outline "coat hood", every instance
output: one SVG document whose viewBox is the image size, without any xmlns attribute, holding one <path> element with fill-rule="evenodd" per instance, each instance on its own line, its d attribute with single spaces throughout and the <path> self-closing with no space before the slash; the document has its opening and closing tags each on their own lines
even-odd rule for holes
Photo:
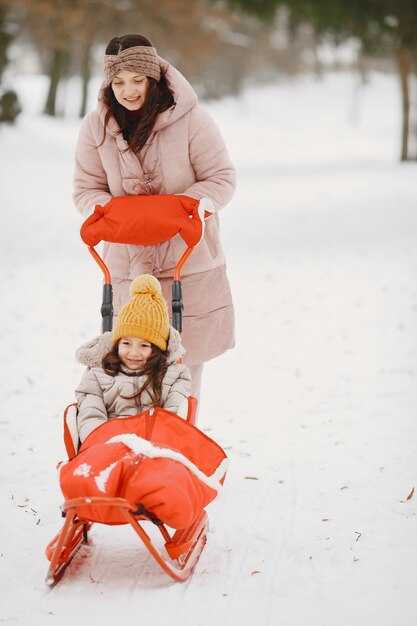
<svg viewBox="0 0 417 626">
<path fill-rule="evenodd" d="M 113 345 L 112 332 L 108 331 L 81 345 L 76 351 L 75 355 L 76 359 L 79 363 L 88 367 L 101 367 L 102 357 L 110 351 Z M 169 365 L 175 363 L 185 354 L 185 350 L 182 345 L 180 336 L 177 330 L 171 326 L 169 335 L 167 352 L 168 356 L 167 361 Z"/>
<path fill-rule="evenodd" d="M 198 102 L 198 98 L 196 93 L 191 85 L 183 75 L 175 68 L 162 58 L 158 57 L 160 65 L 161 73 L 165 78 L 168 87 L 174 99 L 174 106 L 158 115 L 153 131 L 158 131 L 168 126 L 188 113 Z M 103 100 L 103 91 L 106 83 L 102 83 L 98 97 L 97 112 L 101 121 L 104 125 L 105 116 L 108 110 L 107 106 Z M 113 117 L 109 119 L 107 127 L 109 133 L 116 136 L 121 132 L 115 119 Z"/>
</svg>

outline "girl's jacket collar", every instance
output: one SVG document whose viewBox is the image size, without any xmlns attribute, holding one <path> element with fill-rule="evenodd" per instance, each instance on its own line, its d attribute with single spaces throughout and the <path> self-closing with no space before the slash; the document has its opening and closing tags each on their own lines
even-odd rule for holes
<svg viewBox="0 0 417 626">
<path fill-rule="evenodd" d="M 88 367 L 101 367 L 101 362 L 104 355 L 111 350 L 113 344 L 112 337 L 112 332 L 106 332 L 81 345 L 76 351 L 75 355 L 78 362 Z M 179 333 L 171 326 L 168 343 L 168 358 L 167 360 L 169 365 L 175 363 L 185 354 L 185 350 L 182 345 Z"/>
</svg>

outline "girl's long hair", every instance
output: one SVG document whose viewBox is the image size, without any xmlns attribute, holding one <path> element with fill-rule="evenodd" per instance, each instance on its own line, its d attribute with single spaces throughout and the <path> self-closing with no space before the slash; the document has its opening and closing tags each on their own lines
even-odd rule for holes
<svg viewBox="0 0 417 626">
<path fill-rule="evenodd" d="M 162 407 L 162 382 L 168 368 L 167 357 L 167 352 L 164 352 L 152 343 L 152 351 L 150 356 L 146 362 L 144 369 L 136 372 L 129 373 L 130 376 L 145 375 L 145 381 L 139 390 L 131 396 L 121 396 L 127 399 L 133 399 L 140 404 L 143 392 L 147 390 L 152 400 L 152 407 Z M 118 353 L 118 348 L 120 340 L 118 340 L 107 354 L 102 358 L 102 366 L 106 373 L 112 376 L 119 374 L 122 370 L 123 363 Z"/>
<path fill-rule="evenodd" d="M 141 151 L 152 132 L 157 116 L 174 105 L 174 99 L 168 88 L 165 78 L 161 75 L 160 81 L 148 77 L 149 85 L 147 94 L 143 105 L 138 111 L 136 115 L 129 114 L 128 110 L 116 100 L 111 84 L 104 88 L 103 97 L 105 103 L 108 107 L 104 122 L 104 135 L 102 143 L 104 142 L 107 126 L 110 118 L 114 116 L 120 128 L 124 138 L 129 144 L 131 150 L 137 154 Z M 109 43 L 104 54 L 117 54 L 121 51 L 134 46 L 152 46 L 150 41 L 140 35 L 131 34 L 113 38 Z"/>
</svg>

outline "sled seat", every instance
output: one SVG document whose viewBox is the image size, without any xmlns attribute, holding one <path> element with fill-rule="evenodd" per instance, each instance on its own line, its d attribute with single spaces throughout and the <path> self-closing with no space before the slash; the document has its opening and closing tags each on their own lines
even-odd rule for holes
<svg viewBox="0 0 417 626">
<path fill-rule="evenodd" d="M 69 459 L 73 458 L 77 453 L 80 446 L 77 424 L 77 403 L 72 403 L 66 407 L 63 417 L 64 445 Z M 198 402 L 197 397 L 189 396 L 183 409 L 178 413 L 180 417 L 182 417 L 189 423 L 195 425 Z"/>
</svg>

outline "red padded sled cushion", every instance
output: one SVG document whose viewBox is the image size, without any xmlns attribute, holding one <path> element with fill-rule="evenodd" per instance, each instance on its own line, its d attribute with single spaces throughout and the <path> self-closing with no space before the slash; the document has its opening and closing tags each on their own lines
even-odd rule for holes
<svg viewBox="0 0 417 626">
<path fill-rule="evenodd" d="M 217 490 L 209 485 L 223 483 L 225 475 L 224 461 L 227 457 L 221 447 L 194 426 L 164 409 L 156 409 L 152 416 L 148 411 L 134 417 L 111 419 L 92 432 L 82 445 L 77 456 L 60 467 L 60 483 L 64 497 L 68 499 L 84 496 L 98 496 L 123 497 L 133 504 L 141 504 L 154 516 L 172 528 L 179 529 L 188 527 L 208 504 L 217 496 Z M 115 436 L 151 442 L 156 448 L 172 451 L 186 457 L 208 480 L 203 480 L 180 461 L 170 458 L 150 458 L 136 452 L 120 441 L 110 442 Z M 78 515 L 84 519 L 109 524 L 126 523 L 123 515 L 115 507 L 96 507 L 92 506 L 78 508 Z M 212 476 L 216 471 L 216 481 Z"/>
<path fill-rule="evenodd" d="M 203 234 L 204 226 L 204 211 L 201 217 L 199 211 L 200 202 L 185 195 L 168 195 L 132 196 L 113 197 L 105 206 L 96 205 L 95 210 L 82 225 L 80 232 L 81 237 L 86 244 L 93 247 L 101 241 L 126 244 L 154 245 L 170 239 L 179 233 L 189 248 L 198 244 Z"/>
</svg>

